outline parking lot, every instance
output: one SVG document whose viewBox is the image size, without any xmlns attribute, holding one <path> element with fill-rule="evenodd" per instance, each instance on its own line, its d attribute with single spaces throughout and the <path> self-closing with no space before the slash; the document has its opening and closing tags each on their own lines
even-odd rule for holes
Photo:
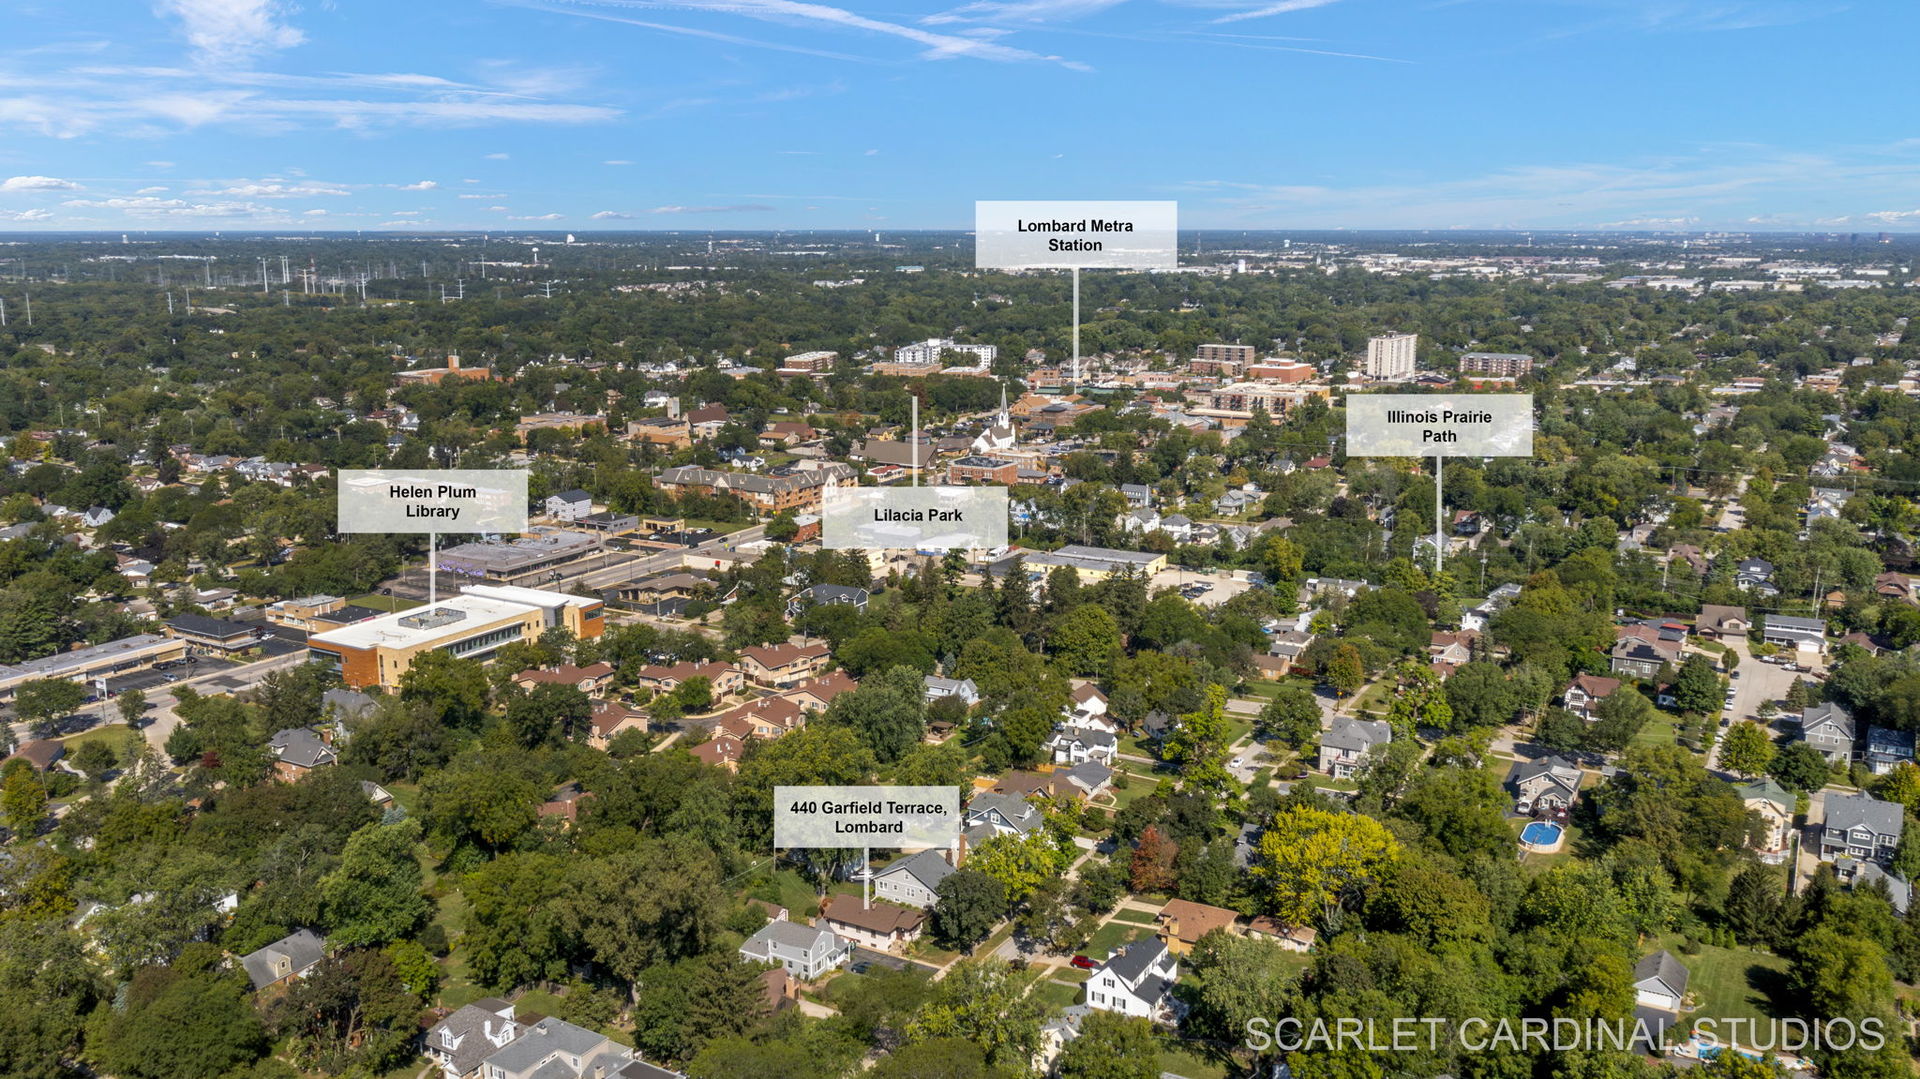
<svg viewBox="0 0 1920 1079">
<path fill-rule="evenodd" d="M 1195 603 L 1212 606 L 1218 605 L 1254 586 L 1247 580 L 1248 572 L 1243 570 L 1222 570 L 1205 572 L 1175 567 L 1170 567 L 1155 574 L 1150 583 L 1150 592 L 1165 588 L 1176 589 Z"/>
</svg>

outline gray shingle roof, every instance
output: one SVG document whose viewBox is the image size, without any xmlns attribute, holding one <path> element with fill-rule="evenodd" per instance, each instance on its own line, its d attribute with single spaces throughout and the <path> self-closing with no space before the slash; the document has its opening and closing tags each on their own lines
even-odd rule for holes
<svg viewBox="0 0 1920 1079">
<path fill-rule="evenodd" d="M 550 1054 L 561 1053 L 585 1057 L 607 1040 L 603 1035 L 556 1018 L 547 1018 L 534 1025 L 518 1038 L 486 1058 L 486 1062 L 509 1072 L 519 1072 L 532 1067 Z"/>
<path fill-rule="evenodd" d="M 320 961 L 325 955 L 325 939 L 310 930 L 304 928 L 242 957 L 241 963 L 256 989 L 263 988 L 284 978 L 300 974 Z"/>
<path fill-rule="evenodd" d="M 1372 721 L 1341 717 L 1321 738 L 1320 745 L 1338 749 L 1362 752 L 1369 750 L 1375 745 L 1390 743 L 1392 736 L 1391 726 L 1386 721 Z"/>
<path fill-rule="evenodd" d="M 925 850 L 902 859 L 886 867 L 877 877 L 883 877 L 902 872 L 910 875 L 929 891 L 936 890 L 940 882 L 956 871 L 937 851 Z"/>
<path fill-rule="evenodd" d="M 1861 826 L 1869 827 L 1876 835 L 1900 836 L 1904 822 L 1903 807 L 1897 803 L 1882 801 L 1866 794 L 1828 796 L 1826 800 L 1825 828 L 1829 831 L 1848 831 Z"/>
<path fill-rule="evenodd" d="M 741 950 L 745 954 L 765 957 L 770 956 L 769 945 L 778 944 L 781 948 L 800 953 L 809 953 L 821 937 L 835 937 L 830 931 L 785 920 L 775 920 L 769 922 L 743 944 Z"/>
<path fill-rule="evenodd" d="M 1689 978 L 1689 970 L 1665 949 L 1642 958 L 1635 967 L 1634 975 L 1636 986 L 1651 980 L 1657 980 L 1674 996 L 1684 996 Z"/>
<path fill-rule="evenodd" d="M 336 761 L 335 752 L 313 732 L 305 728 L 291 728 L 276 732 L 269 743 L 278 760 L 300 767 L 311 768 Z"/>
</svg>

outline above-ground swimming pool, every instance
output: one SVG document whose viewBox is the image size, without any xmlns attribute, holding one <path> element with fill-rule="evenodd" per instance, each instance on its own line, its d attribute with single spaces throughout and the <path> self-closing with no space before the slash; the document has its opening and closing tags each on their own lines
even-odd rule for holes
<svg viewBox="0 0 1920 1079">
<path fill-rule="evenodd" d="M 1548 853 L 1559 850 L 1564 840 L 1564 826 L 1555 823 L 1543 821 L 1533 821 L 1524 826 L 1520 836 L 1520 843 L 1527 849 L 1539 852 Z"/>
</svg>

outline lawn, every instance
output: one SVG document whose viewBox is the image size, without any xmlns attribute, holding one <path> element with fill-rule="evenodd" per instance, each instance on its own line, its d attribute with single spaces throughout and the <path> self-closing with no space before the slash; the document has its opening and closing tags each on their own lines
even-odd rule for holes
<svg viewBox="0 0 1920 1079">
<path fill-rule="evenodd" d="M 371 593 L 349 598 L 348 603 L 389 612 L 413 608 L 422 605 L 418 602 L 397 597 Z"/>
<path fill-rule="evenodd" d="M 1657 712 L 1633 737 L 1630 744 L 1637 746 L 1677 745 L 1678 728 L 1676 720 L 1664 713 Z"/>
<path fill-rule="evenodd" d="M 1140 939 L 1154 935 L 1150 926 L 1111 921 L 1095 932 L 1082 952 L 1097 960 L 1104 960 L 1113 950 Z"/>
<path fill-rule="evenodd" d="M 1064 984 L 1047 979 L 1036 984 L 1030 995 L 1050 1009 L 1071 1006 L 1079 1001 L 1082 991 L 1080 986 Z"/>
<path fill-rule="evenodd" d="M 1159 1066 L 1163 1073 L 1169 1073 L 1191 1079 L 1225 1079 L 1231 1073 L 1227 1063 L 1215 1059 L 1192 1046 L 1167 1038 L 1161 1042 Z"/>
<path fill-rule="evenodd" d="M 117 765 L 126 765 L 142 740 L 142 735 L 124 725 L 115 723 L 102 726 L 61 740 L 66 748 L 67 757 L 71 758 L 82 746 L 90 742 L 103 742 L 114 752 Z"/>
<path fill-rule="evenodd" d="M 1156 917 L 1156 913 L 1127 908 L 1123 908 L 1114 912 L 1112 920 L 1131 924 L 1144 925 L 1152 925 Z"/>
<path fill-rule="evenodd" d="M 1658 941 L 1659 946 L 1671 951 L 1690 971 L 1689 994 L 1701 1004 L 1695 1016 L 1720 1020 L 1736 1018 L 1768 1019 L 1773 1017 L 1770 998 L 1784 989 L 1788 962 L 1783 957 L 1746 949 L 1731 949 L 1702 945 L 1697 953 L 1689 954 L 1682 950 L 1680 935 L 1667 935 Z"/>
<path fill-rule="evenodd" d="M 1392 693 L 1392 688 L 1387 682 L 1376 682 L 1364 688 L 1350 706 L 1348 710 L 1355 713 L 1365 712 L 1372 713 L 1377 712 L 1384 713 L 1387 709 Z"/>
</svg>

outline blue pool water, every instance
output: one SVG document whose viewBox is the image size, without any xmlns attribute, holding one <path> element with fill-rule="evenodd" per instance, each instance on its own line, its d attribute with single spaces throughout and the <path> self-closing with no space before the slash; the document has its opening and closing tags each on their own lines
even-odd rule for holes
<svg viewBox="0 0 1920 1079">
<path fill-rule="evenodd" d="M 1533 822 L 1526 825 L 1521 834 L 1521 841 L 1536 846 L 1550 846 L 1560 841 L 1562 830 L 1560 825 L 1547 822 Z"/>
</svg>

